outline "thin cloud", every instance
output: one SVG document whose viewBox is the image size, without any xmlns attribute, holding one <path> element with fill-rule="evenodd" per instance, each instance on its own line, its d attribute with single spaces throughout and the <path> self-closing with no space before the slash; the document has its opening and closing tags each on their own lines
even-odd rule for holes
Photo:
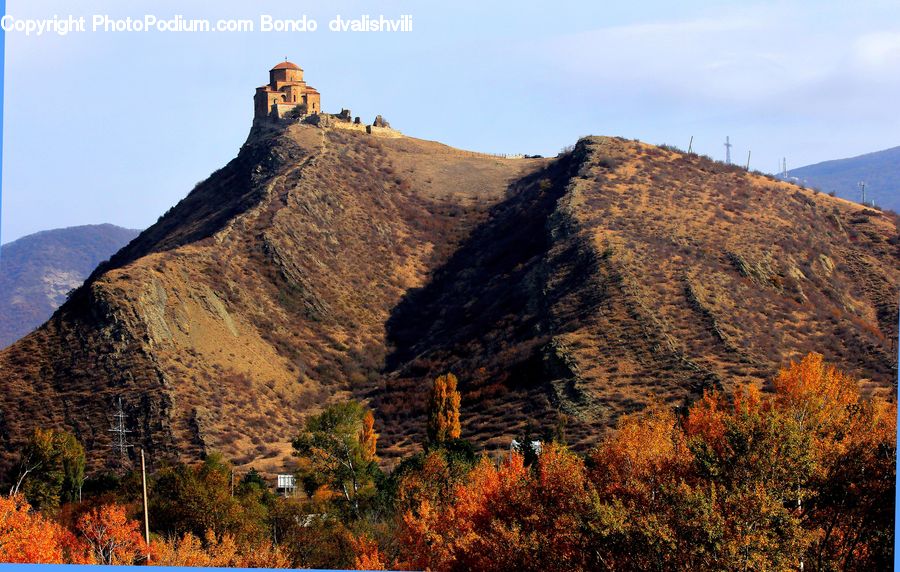
<svg viewBox="0 0 900 572">
<path fill-rule="evenodd" d="M 778 97 L 801 86 L 824 80 L 833 70 L 833 58 L 823 57 L 830 49 L 815 38 L 800 38 L 784 24 L 743 12 L 712 17 L 611 27 L 552 39 L 546 49 L 547 56 L 562 63 L 562 71 L 573 81 L 587 82 L 612 90 L 651 89 L 663 95 L 694 100 L 698 98 L 737 102 L 757 102 Z"/>
<path fill-rule="evenodd" d="M 855 59 L 861 70 L 885 79 L 894 79 L 900 60 L 900 31 L 878 31 L 865 34 L 858 38 L 854 47 Z"/>
</svg>

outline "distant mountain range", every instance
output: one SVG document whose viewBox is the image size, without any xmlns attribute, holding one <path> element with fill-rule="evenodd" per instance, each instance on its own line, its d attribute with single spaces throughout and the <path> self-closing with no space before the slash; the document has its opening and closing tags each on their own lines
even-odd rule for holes
<svg viewBox="0 0 900 572">
<path fill-rule="evenodd" d="M 834 192 L 837 196 L 857 202 L 862 199 L 858 183 L 866 182 L 867 204 L 871 198 L 882 208 L 900 211 L 900 146 L 892 148 L 845 159 L 831 160 L 791 170 L 788 174 L 790 178 L 796 178 L 800 182 L 826 192 Z"/>
<path fill-rule="evenodd" d="M 0 348 L 9 345 L 41 324 L 65 301 L 67 293 L 81 285 L 100 262 L 108 258 L 138 235 L 140 231 L 123 228 L 109 224 L 99 224 L 43 231 L 23 237 L 0 247 Z"/>
</svg>

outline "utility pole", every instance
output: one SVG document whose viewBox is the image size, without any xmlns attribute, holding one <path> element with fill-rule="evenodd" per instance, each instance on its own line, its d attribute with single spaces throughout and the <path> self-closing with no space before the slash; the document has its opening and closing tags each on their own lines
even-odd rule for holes
<svg viewBox="0 0 900 572">
<path fill-rule="evenodd" d="M 150 542 L 148 514 L 148 504 L 146 480 L 146 472 L 144 451 L 142 447 L 141 452 L 141 463 L 142 485 L 142 498 L 144 522 L 144 529 L 145 541 L 149 547 Z"/>
<path fill-rule="evenodd" d="M 724 145 L 726 149 L 726 158 L 725 160 L 726 164 L 731 164 L 731 150 L 732 144 L 730 143 L 730 139 L 727 135 L 726 137 L 726 141 Z"/>
<path fill-rule="evenodd" d="M 787 179 L 787 175 L 786 158 L 782 158 L 782 177 L 783 179 Z"/>
<path fill-rule="evenodd" d="M 691 136 L 690 139 L 688 150 L 688 154 L 691 154 L 692 152 L 692 148 L 693 136 Z"/>
<path fill-rule="evenodd" d="M 748 154 L 746 166 L 746 170 L 749 171 L 750 159 L 751 155 L 751 151 L 748 150 Z"/>
</svg>

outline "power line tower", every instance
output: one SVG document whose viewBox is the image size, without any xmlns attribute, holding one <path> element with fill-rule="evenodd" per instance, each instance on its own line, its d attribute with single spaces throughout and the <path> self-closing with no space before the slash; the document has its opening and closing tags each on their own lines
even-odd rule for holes
<svg viewBox="0 0 900 572">
<path fill-rule="evenodd" d="M 866 203 L 866 193 L 865 189 L 866 187 L 866 183 L 865 181 L 861 181 L 857 184 L 861 191 L 861 202 L 864 206 Z"/>
<path fill-rule="evenodd" d="M 727 135 L 726 137 L 726 141 L 724 145 L 726 149 L 726 161 L 725 159 L 726 164 L 731 164 L 731 150 L 732 144 L 730 143 L 730 139 Z"/>
<path fill-rule="evenodd" d="M 783 157 L 782 162 L 782 177 L 783 179 L 787 179 L 788 173 L 786 163 L 786 158 Z"/>
<path fill-rule="evenodd" d="M 126 429 L 126 416 L 123 409 L 121 398 L 118 398 L 117 409 L 113 416 L 114 421 L 112 426 L 109 430 L 112 434 L 112 448 L 123 460 L 127 458 L 128 454 L 128 449 L 133 446 L 128 441 L 127 435 L 133 431 Z"/>
</svg>

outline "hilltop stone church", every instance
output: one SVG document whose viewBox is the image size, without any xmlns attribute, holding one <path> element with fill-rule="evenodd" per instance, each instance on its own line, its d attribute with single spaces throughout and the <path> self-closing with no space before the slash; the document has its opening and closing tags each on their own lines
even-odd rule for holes
<svg viewBox="0 0 900 572">
<path fill-rule="evenodd" d="M 269 71 L 269 84 L 256 88 L 254 99 L 255 119 L 263 118 L 271 116 L 282 118 L 290 111 L 300 106 L 300 113 L 305 115 L 319 113 L 321 109 L 319 92 L 303 80 L 303 70 L 297 65 L 287 60 L 278 64 Z"/>
</svg>

